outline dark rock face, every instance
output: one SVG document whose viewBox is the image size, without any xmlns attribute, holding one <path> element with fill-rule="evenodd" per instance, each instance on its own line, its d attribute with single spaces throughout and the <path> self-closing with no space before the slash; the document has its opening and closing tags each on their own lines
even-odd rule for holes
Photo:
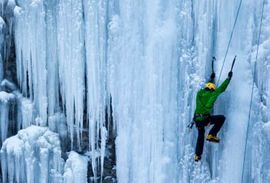
<svg viewBox="0 0 270 183">
<path fill-rule="evenodd" d="M 107 106 L 105 115 L 105 120 L 108 133 L 108 138 L 106 144 L 106 153 L 104 159 L 103 172 L 103 176 L 101 177 L 100 173 L 98 176 L 98 180 L 95 181 L 100 181 L 101 178 L 102 180 L 102 182 L 105 183 L 115 183 L 117 182 L 116 175 L 116 160 L 115 143 L 116 135 L 115 130 L 113 126 L 113 114 L 111 106 Z M 89 162 L 88 167 L 88 182 L 90 183 L 94 182 L 92 169 L 91 162 Z M 101 172 L 101 170 L 97 171 L 100 172 Z"/>
<path fill-rule="evenodd" d="M 13 31 L 14 23 L 14 15 L 13 10 L 15 6 L 15 4 L 13 4 L 8 1 L 3 1 L 2 7 L 0 11 L 0 14 L 5 24 L 2 28 L 2 33 L 4 38 L 3 43 L 1 50 L 1 54 L 3 61 L 3 77 L 14 83 L 17 83 L 16 74 L 16 56 L 14 38 L 14 29 Z"/>
<path fill-rule="evenodd" d="M 110 106 L 107 111 L 106 116 L 106 120 L 108 129 L 107 129 L 109 133 L 109 137 L 107 143 L 107 149 L 106 153 L 107 155 L 104 160 L 104 169 L 103 182 L 106 183 L 116 183 L 116 159 L 115 144 L 115 140 L 116 136 L 115 132 L 113 128 L 113 116 L 111 106 Z"/>
</svg>

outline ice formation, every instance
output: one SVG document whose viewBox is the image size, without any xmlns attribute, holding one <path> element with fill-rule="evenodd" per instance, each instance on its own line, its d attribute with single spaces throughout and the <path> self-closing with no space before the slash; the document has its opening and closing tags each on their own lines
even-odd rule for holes
<svg viewBox="0 0 270 183">
<path fill-rule="evenodd" d="M 10 109 L 14 103 L 15 97 L 14 95 L 3 91 L 0 91 L 0 143 L 2 144 L 3 141 L 7 138 L 8 134 L 8 129 L 10 121 L 9 114 Z"/>
<path fill-rule="evenodd" d="M 231 2 L 214 0 L 201 1 L 189 0 L 137 0 L 99 0 L 0 0 L 0 77 L 1 83 L 0 102 L 1 141 L 12 135 L 3 145 L 1 160 L 3 180 L 26 181 L 38 182 L 36 177 L 40 177 L 43 181 L 85 182 L 89 180 L 97 183 L 107 171 L 109 152 L 108 144 L 111 138 L 116 152 L 116 170 L 116 178 L 119 183 L 135 182 L 146 183 L 161 183 L 170 181 L 171 183 L 202 182 L 268 182 L 270 168 L 268 155 L 270 141 L 268 137 L 270 116 L 269 110 L 270 94 L 269 64 L 270 46 L 269 36 L 270 0 L 231 0 Z M 215 70 L 219 84 L 226 78 L 234 55 L 238 55 L 233 78 L 227 91 L 217 101 L 214 113 L 226 115 L 226 122 L 220 134 L 222 141 L 219 145 L 205 144 L 202 162 L 194 165 L 193 158 L 197 130 L 189 131 L 186 127 L 192 119 L 196 92 L 211 74 L 211 56 L 216 56 Z M 61 148 L 63 158 L 71 149 L 64 169 L 61 157 Z M 83 175 L 81 179 L 72 179 L 77 170 Z M 72 151 L 79 151 L 86 154 L 88 158 L 79 155 Z M 39 168 L 38 162 L 46 164 L 44 169 Z M 7 164 L 8 157 L 11 161 L 21 158 L 11 164 Z M 21 166 L 26 166 L 25 171 L 19 171 Z M 252 86 L 255 91 L 251 102 Z M 52 146 L 50 139 L 57 137 Z M 224 60 L 230 38 L 228 54 Z M 29 156 L 25 152 L 35 152 Z M 41 140 L 33 141 L 34 136 Z M 30 126 L 34 124 L 42 127 Z M 55 163 L 48 166 L 48 162 Z"/>
<path fill-rule="evenodd" d="M 64 172 L 64 182 L 67 183 L 82 183 L 87 182 L 87 165 L 88 167 L 87 160 L 88 162 L 87 157 L 82 156 L 73 151 L 72 152 L 71 151 L 67 160 L 66 160 Z"/>
<path fill-rule="evenodd" d="M 1 151 L 1 160 L 2 174 L 3 182 L 16 182 L 20 183 L 25 182 L 60 182 L 62 178 L 62 170 L 64 161 L 61 157 L 60 141 L 58 136 L 59 135 L 50 131 L 45 127 L 31 126 L 27 128 L 19 131 L 17 135 L 9 138 L 4 142 Z"/>
</svg>

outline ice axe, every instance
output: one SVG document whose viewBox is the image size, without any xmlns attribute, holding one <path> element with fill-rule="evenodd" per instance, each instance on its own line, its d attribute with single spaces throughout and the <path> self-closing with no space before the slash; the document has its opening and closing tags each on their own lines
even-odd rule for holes
<svg viewBox="0 0 270 183">
<path fill-rule="evenodd" d="M 192 129 L 194 124 L 194 120 L 193 120 L 188 124 L 187 128 L 189 128 L 191 130 Z"/>
<path fill-rule="evenodd" d="M 212 60 L 212 73 L 214 73 L 214 62 L 216 59 L 213 55 Z"/>
<path fill-rule="evenodd" d="M 232 72 L 236 59 L 237 55 L 235 55 L 235 56 L 232 63 L 231 68 L 230 72 L 231 71 Z"/>
</svg>

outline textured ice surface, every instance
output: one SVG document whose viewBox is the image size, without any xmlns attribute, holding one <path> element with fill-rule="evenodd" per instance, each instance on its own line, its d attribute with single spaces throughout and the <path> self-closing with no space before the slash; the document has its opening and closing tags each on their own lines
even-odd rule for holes
<svg viewBox="0 0 270 183">
<path fill-rule="evenodd" d="M 87 174 L 88 158 L 77 153 L 73 151 L 71 151 L 65 164 L 64 173 L 64 182 L 67 183 L 86 183 L 87 181 Z"/>
<path fill-rule="evenodd" d="M 14 30 L 16 53 L 16 64 L 18 84 L 23 96 L 19 96 L 18 104 L 19 110 L 18 126 L 24 128 L 32 124 L 47 126 L 62 137 L 70 136 L 72 149 L 82 150 L 82 141 L 88 135 L 92 169 L 94 180 L 103 172 L 104 157 L 106 153 L 106 142 L 109 135 L 105 121 L 106 106 L 111 103 L 114 121 L 113 128 L 116 132 L 117 176 L 118 182 L 162 183 L 170 181 L 171 183 L 202 182 L 269 182 L 269 159 L 267 155 L 269 151 L 268 126 L 270 119 L 270 90 L 269 63 L 270 47 L 269 34 L 270 6 L 269 0 L 243 0 L 220 82 L 226 78 L 234 55 L 238 55 L 232 81 L 226 92 L 217 101 L 214 113 L 227 115 L 226 122 L 219 136 L 223 139 L 218 146 L 206 142 L 202 162 L 198 164 L 193 163 L 194 148 L 197 134 L 196 129 L 190 132 L 185 128 L 192 118 L 196 93 L 209 76 L 211 71 L 211 57 L 215 55 L 217 59 L 215 66 L 217 78 L 219 76 L 240 0 L 223 1 L 209 0 L 205 1 L 175 0 L 114 0 L 110 1 L 76 0 L 22 0 L 12 1 L 2 0 L 1 15 L 10 31 Z M 35 176 L 40 175 L 41 169 L 32 160 L 48 162 L 49 157 L 39 158 L 42 151 L 37 150 L 29 159 L 28 154 L 19 153 L 21 159 L 9 165 L 5 162 L 9 155 L 3 155 L 2 164 L 5 180 L 9 171 L 11 177 L 18 180 L 26 178 L 35 181 Z M 66 165 L 66 181 L 75 173 L 74 168 L 80 165 L 81 157 L 72 151 Z M 255 77 L 255 85 L 253 102 L 250 120 L 248 124 L 248 117 L 252 84 Z M 19 135 L 10 138 L 11 144 L 27 147 Z M 257 42 L 263 3 L 265 3 L 261 39 Z M 255 75 L 253 73 L 257 44 L 260 46 Z M 42 170 L 48 172 L 41 175 L 43 181 L 51 176 L 49 170 Z M 21 166 L 26 166 L 25 172 L 14 171 Z M 0 32 L 0 44 L 5 39 Z M 36 130 L 37 135 L 42 137 L 40 130 Z M 8 54 L 2 49 L 1 56 Z M 14 14 L 14 23 L 10 18 Z M 16 156 L 10 156 L 12 162 Z M 37 172 L 31 172 L 35 166 Z M 16 165 L 16 162 L 26 163 Z M 14 152 L 19 151 L 14 147 Z M 55 162 L 60 162 L 60 157 Z"/>
<path fill-rule="evenodd" d="M 10 121 L 9 114 L 10 116 L 10 108 L 15 101 L 15 96 L 12 94 L 2 91 L 0 91 L 0 136 L 0 144 L 7 138 L 8 134 L 9 125 Z"/>
<path fill-rule="evenodd" d="M 27 128 L 19 131 L 17 135 L 9 138 L 4 142 L 1 151 L 1 163 L 3 179 L 3 182 L 16 182 L 20 183 L 25 182 L 60 182 L 62 179 L 63 164 L 63 160 L 61 157 L 60 141 L 58 135 L 58 134 L 52 132 L 45 127 L 31 126 Z"/>
<path fill-rule="evenodd" d="M 12 94 L 2 91 L 0 93 L 0 100 L 2 103 L 6 103 L 11 100 L 14 100 L 15 98 L 16 97 Z"/>
</svg>

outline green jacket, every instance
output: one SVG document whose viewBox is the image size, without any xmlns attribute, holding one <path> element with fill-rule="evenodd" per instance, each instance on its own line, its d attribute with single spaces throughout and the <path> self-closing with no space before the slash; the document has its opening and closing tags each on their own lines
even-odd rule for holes
<svg viewBox="0 0 270 183">
<path fill-rule="evenodd" d="M 210 114 L 213 108 L 215 102 L 217 98 L 221 93 L 225 91 L 230 82 L 230 79 L 226 79 L 215 91 L 212 91 L 204 89 L 199 90 L 196 97 L 196 107 L 195 114 L 201 114 L 206 115 Z M 201 119 L 196 119 L 199 120 Z M 202 118 L 201 120 L 203 120 Z"/>
</svg>

